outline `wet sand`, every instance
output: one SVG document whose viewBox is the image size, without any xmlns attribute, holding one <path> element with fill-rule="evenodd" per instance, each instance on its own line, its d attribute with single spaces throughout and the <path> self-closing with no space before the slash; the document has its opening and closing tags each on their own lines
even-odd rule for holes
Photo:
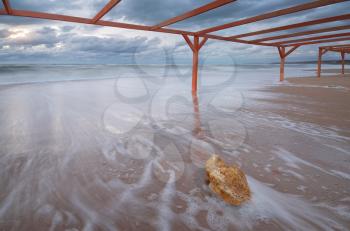
<svg viewBox="0 0 350 231">
<path fill-rule="evenodd" d="M 238 89 L 233 86 L 216 88 L 193 95 L 182 85 L 171 79 L 159 85 L 154 82 L 140 83 L 138 79 L 129 78 L 112 80 L 61 82 L 41 84 L 17 85 L 0 89 L 0 230 L 270 230 L 348 230 L 350 223 L 350 77 L 341 78 L 296 78 L 284 83 L 258 89 Z M 212 153 L 217 153 L 228 162 L 239 165 L 246 172 L 252 192 L 252 200 L 239 207 L 230 206 L 211 193 L 205 180 L 204 162 Z"/>
</svg>

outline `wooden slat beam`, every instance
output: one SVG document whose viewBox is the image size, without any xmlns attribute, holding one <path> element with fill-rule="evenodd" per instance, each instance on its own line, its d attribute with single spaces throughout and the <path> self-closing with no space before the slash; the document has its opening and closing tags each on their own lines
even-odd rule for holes
<svg viewBox="0 0 350 231">
<path fill-rule="evenodd" d="M 93 22 L 94 24 L 98 21 L 104 16 L 120 2 L 122 0 L 110 0 L 104 7 L 100 12 L 98 12 L 92 20 L 92 24 Z"/>
<path fill-rule="evenodd" d="M 305 31 L 288 34 L 281 35 L 268 37 L 263 38 L 259 39 L 251 40 L 253 42 L 262 42 L 266 41 L 282 39 L 287 38 L 296 37 L 314 34 L 328 32 L 350 29 L 350 25 L 347 25 L 343 26 L 338 26 L 320 29 Z"/>
<path fill-rule="evenodd" d="M 290 40 L 273 43 L 279 45 L 292 43 L 301 42 L 316 40 L 325 39 L 333 38 L 337 38 L 346 36 L 350 36 L 350 32 L 346 33 L 343 33 L 335 34 L 320 36 L 306 38 L 300 39 Z"/>
<path fill-rule="evenodd" d="M 250 23 L 259 21 L 276 17 L 289 14 L 316 8 L 324 6 L 342 2 L 347 1 L 345 0 L 317 0 L 319 1 L 314 1 L 307 3 L 283 9 L 267 13 L 249 18 L 244 19 L 237 21 L 213 27 L 199 31 L 196 33 L 199 35 L 210 33 L 216 31 L 222 30 Z"/>
<path fill-rule="evenodd" d="M 333 22 L 338 21 L 349 20 L 350 18 L 350 14 L 343 14 L 345 15 L 333 16 L 331 17 L 314 20 L 299 23 L 291 24 L 285 26 L 281 26 L 252 32 L 237 35 L 228 37 L 228 38 L 235 39 L 263 34 L 269 33 L 286 30 L 298 28 L 315 25 L 320 24 Z"/>
<path fill-rule="evenodd" d="M 317 41 L 313 41 L 301 43 L 298 43 L 285 45 L 285 47 L 290 46 L 299 46 L 315 44 L 324 43 L 333 42 L 344 41 L 348 41 L 346 40 L 350 41 L 350 37 L 346 37 L 344 38 L 328 39 L 328 40 L 326 39 Z"/>
<path fill-rule="evenodd" d="M 184 20 L 206 12 L 222 6 L 233 2 L 237 0 L 215 0 L 215 1 L 190 11 L 178 16 L 171 18 L 156 25 L 151 28 L 154 30 L 159 29 L 159 28 L 167 26 Z"/>
<path fill-rule="evenodd" d="M 12 14 L 12 10 L 9 0 L 2 0 L 4 7 L 6 13 L 8 14 Z"/>
</svg>

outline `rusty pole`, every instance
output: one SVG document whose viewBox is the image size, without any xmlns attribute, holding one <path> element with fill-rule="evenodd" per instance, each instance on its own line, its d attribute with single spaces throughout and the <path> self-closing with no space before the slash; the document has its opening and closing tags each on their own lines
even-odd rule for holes
<svg viewBox="0 0 350 231">
<path fill-rule="evenodd" d="M 345 70 L 345 54 L 344 50 L 341 51 L 342 65 L 342 72 L 344 78 Z"/>
<path fill-rule="evenodd" d="M 194 41 L 193 48 L 194 46 L 193 57 L 192 75 L 192 92 L 197 92 L 198 73 L 198 69 L 199 49 L 199 38 L 198 36 L 194 36 Z"/>
<path fill-rule="evenodd" d="M 321 70 L 322 56 L 322 48 L 319 48 L 318 58 L 317 73 L 317 77 L 320 78 L 321 76 Z"/>
<path fill-rule="evenodd" d="M 281 48 L 277 48 L 279 49 L 280 59 L 280 81 L 283 81 L 284 79 L 284 74 L 285 58 L 285 47 L 279 47 Z"/>
<path fill-rule="evenodd" d="M 191 41 L 187 35 L 183 35 L 184 38 L 187 43 L 191 49 L 193 53 L 193 57 L 192 74 L 192 92 L 197 92 L 198 73 L 199 54 L 200 49 L 201 49 L 208 39 L 209 38 L 202 38 L 201 42 L 199 42 L 199 38 L 198 36 L 194 36 L 193 42 Z"/>
</svg>

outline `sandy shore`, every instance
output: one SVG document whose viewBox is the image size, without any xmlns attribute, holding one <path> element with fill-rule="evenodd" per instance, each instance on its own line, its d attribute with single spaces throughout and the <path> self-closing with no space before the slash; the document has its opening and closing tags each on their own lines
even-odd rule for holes
<svg viewBox="0 0 350 231">
<path fill-rule="evenodd" d="M 285 84 L 277 87 L 266 89 L 269 92 L 285 95 L 281 98 L 277 97 L 269 102 L 279 105 L 285 105 L 285 107 L 297 107 L 302 108 L 300 112 L 287 110 L 278 112 L 281 114 L 289 116 L 293 119 L 302 120 L 306 122 L 313 122 L 322 125 L 322 124 L 327 125 L 333 124 L 335 126 L 343 127 L 350 130 L 349 123 L 350 109 L 348 104 L 350 97 L 350 83 L 349 79 L 350 75 L 345 75 L 345 77 L 331 76 L 318 78 L 314 77 L 292 78 L 287 79 L 288 84 Z M 301 112 L 309 109 L 310 114 L 309 116 Z M 291 99 L 287 99 L 289 95 Z"/>
<path fill-rule="evenodd" d="M 341 78 L 290 78 L 286 82 L 255 90 L 239 90 L 232 85 L 192 95 L 174 80 L 156 86 L 155 82 L 141 83 L 132 78 L 113 80 L 62 82 L 13 86 L 0 89 L 0 230 L 218 230 L 347 230 L 350 224 L 350 77 Z M 246 172 L 252 192 L 252 200 L 240 207 L 230 206 L 216 197 L 207 186 L 204 171 L 205 160 L 213 153 L 217 153 L 228 162 L 238 165 Z"/>
</svg>

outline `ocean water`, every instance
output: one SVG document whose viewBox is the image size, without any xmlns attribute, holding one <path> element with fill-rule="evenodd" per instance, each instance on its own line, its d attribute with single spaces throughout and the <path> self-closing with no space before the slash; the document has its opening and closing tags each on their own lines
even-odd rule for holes
<svg viewBox="0 0 350 231">
<path fill-rule="evenodd" d="M 188 65 L 14 65 L 0 64 L 0 85 L 27 83 L 38 83 L 60 81 L 108 79 L 123 78 L 129 77 L 134 78 L 152 78 L 161 81 L 167 78 L 176 78 L 181 80 L 190 78 L 192 66 Z M 252 84 L 256 85 L 260 83 L 272 83 L 279 79 L 279 64 L 254 64 L 252 65 L 241 65 L 223 66 L 207 65 L 199 68 L 200 81 L 205 85 L 211 85 L 211 82 L 217 82 L 215 78 L 220 78 L 229 79 L 234 82 L 244 84 Z M 291 64 L 286 66 L 286 77 L 311 76 L 315 74 L 316 65 L 312 64 Z M 325 69 L 333 65 L 323 65 Z"/>
<path fill-rule="evenodd" d="M 348 230 L 350 222 L 350 168 L 350 138 L 348 128 L 290 117 L 287 112 L 298 112 L 310 118 L 320 118 L 319 113 L 297 106 L 306 99 L 295 95 L 274 94 L 264 89 L 268 87 L 289 84 L 279 82 L 279 65 L 263 65 L 207 66 L 201 68 L 199 78 L 199 90 L 197 94 L 191 94 L 191 66 L 133 65 L 0 65 L 0 230 L 233 230 Z M 246 174 L 252 193 L 252 200 L 238 207 L 230 206 L 213 194 L 207 185 L 204 167 L 206 161 L 214 152 L 229 163 L 240 166 Z M 315 76 L 315 65 L 287 65 L 286 77 Z M 286 103 L 272 103 L 270 99 L 279 99 Z M 320 103 L 309 101 L 310 105 Z"/>
</svg>

